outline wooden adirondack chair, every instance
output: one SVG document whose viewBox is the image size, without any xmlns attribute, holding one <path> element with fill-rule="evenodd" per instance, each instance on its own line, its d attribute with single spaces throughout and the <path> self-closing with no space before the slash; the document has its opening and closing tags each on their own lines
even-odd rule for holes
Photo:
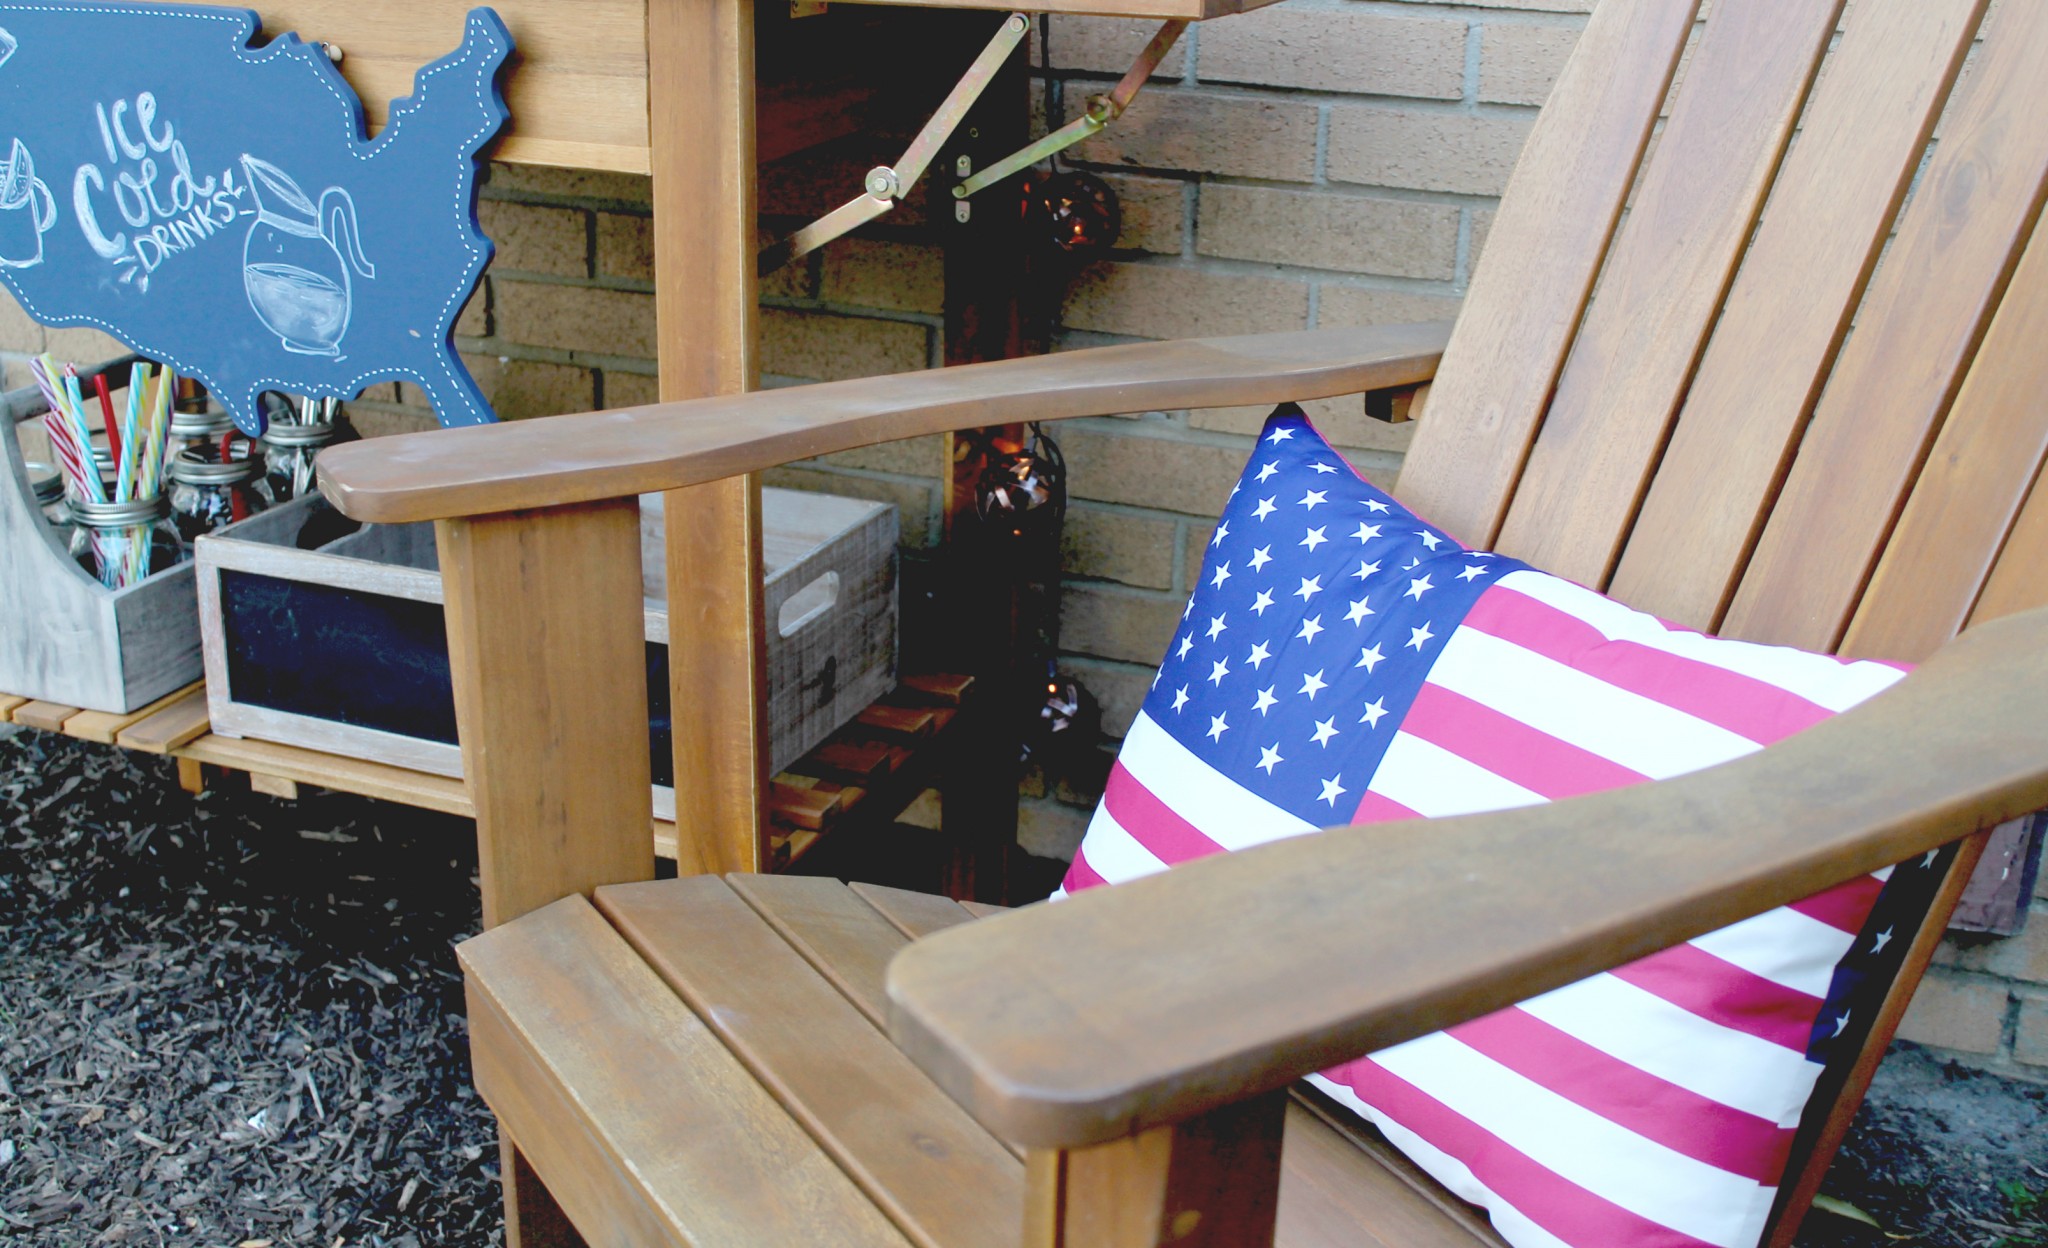
<svg viewBox="0 0 2048 1248">
<path fill-rule="evenodd" d="M 515 1234 L 612 1244 L 1239 1245 L 1285 1244 L 1465 1245 L 1495 1242 L 1483 1222 L 1388 1151 L 1284 1090 L 1306 1072 L 1491 1010 L 1907 856 L 1960 840 L 1947 884 L 1854 1063 L 1831 1071 L 1801 1133 L 1769 1242 L 1789 1243 L 1990 825 L 2048 804 L 2048 614 L 2013 615 L 2048 600 L 2048 490 L 2032 490 L 2048 441 L 2048 237 L 2036 232 L 2048 166 L 2048 5 L 1960 0 L 1818 0 L 1717 0 L 1697 33 L 1694 0 L 1605 0 L 1530 138 L 1455 331 L 1417 327 L 1144 345 L 370 443 L 329 452 L 322 487 L 346 512 L 369 521 L 438 520 L 465 753 L 479 818 L 487 932 L 464 946 L 477 1083 L 505 1126 Z M 1441 526 L 1672 619 L 1744 638 L 1932 662 L 1869 704 L 1756 755 L 1694 776 L 1496 816 L 1330 831 L 979 922 L 954 902 L 816 880 L 708 875 L 650 883 L 635 498 L 822 453 L 963 426 L 1142 409 L 1264 403 L 1434 381 L 1398 493 Z M 680 723 L 677 750 L 701 762 L 747 725 Z M 1217 912 L 1233 915 L 1228 945 L 1205 939 Z"/>
</svg>

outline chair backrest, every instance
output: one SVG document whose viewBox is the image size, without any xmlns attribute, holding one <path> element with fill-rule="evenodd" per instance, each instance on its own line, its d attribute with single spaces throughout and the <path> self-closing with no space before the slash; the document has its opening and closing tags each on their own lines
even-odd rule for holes
<svg viewBox="0 0 2048 1248">
<path fill-rule="evenodd" d="M 1602 0 L 1531 136 L 1500 209 L 1397 488 L 1403 499 L 1469 543 L 1503 551 L 1681 624 L 1733 636 L 1864 656 L 1918 661 L 1969 623 L 2048 602 L 2048 489 L 2033 491 L 2048 440 L 2048 233 L 2034 246 L 2048 159 L 2048 5 L 1977 0 L 1711 0 Z M 1796 1146 L 1771 1243 L 1787 1243 L 1846 1127 L 1975 860 L 1975 843 L 1960 852 L 1859 1046 L 1827 1072 Z"/>
</svg>

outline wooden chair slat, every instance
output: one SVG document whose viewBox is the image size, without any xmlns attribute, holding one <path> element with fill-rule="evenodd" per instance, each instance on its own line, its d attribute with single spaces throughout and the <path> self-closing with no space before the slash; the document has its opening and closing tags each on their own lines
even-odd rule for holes
<svg viewBox="0 0 2048 1248">
<path fill-rule="evenodd" d="M 1470 1248 L 1503 1243 L 1481 1212 L 1454 1197 L 1374 1131 L 1331 1110 L 1324 1096 L 1298 1087 L 1289 1108 L 1284 1153 L 1278 1240 L 1289 1248 L 1326 1243 L 1335 1248 L 1362 1242 L 1394 1248 Z"/>
<path fill-rule="evenodd" d="M 1021 1160 L 971 1119 L 721 879 L 712 875 L 599 889 L 595 904 L 668 986 L 683 998 L 908 1237 L 927 1248 L 1015 1248 L 1021 1241 L 1024 1174 Z M 866 905 L 836 881 L 816 881 L 859 905 Z"/>
<path fill-rule="evenodd" d="M 946 897 L 863 883 L 855 883 L 850 886 L 853 892 L 873 907 L 909 939 L 915 939 L 950 926 L 976 918 L 958 902 Z"/>
<path fill-rule="evenodd" d="M 2048 63 L 2048 5 L 2005 5 L 1991 18 L 1981 56 L 1957 89 L 1939 141 L 1862 306 L 1720 630 L 1730 635 L 1821 650 L 1834 649 L 2001 295 L 2038 209 L 2048 165 Z"/>
<path fill-rule="evenodd" d="M 36 699 L 15 707 L 11 718 L 14 723 L 53 732 L 61 732 L 66 721 L 82 712 L 81 708 Z"/>
<path fill-rule="evenodd" d="M 2036 231 L 1939 435 L 1844 638 L 1842 653 L 1915 661 L 1924 659 L 1964 625 L 2048 451 L 2048 355 L 2040 346 L 2048 337 L 2048 231 Z"/>
<path fill-rule="evenodd" d="M 206 733 L 210 725 L 207 696 L 202 686 L 117 732 L 115 741 L 125 748 L 161 754 L 185 745 Z"/>
<path fill-rule="evenodd" d="M 2040 489 L 2038 480 L 2021 509 L 1968 621 L 1971 627 L 2002 617 L 2048 604 L 2048 490 Z"/>
<path fill-rule="evenodd" d="M 1626 199 L 1698 7 L 1693 0 L 1648 0 L 1598 6 L 1526 144 L 1488 239 L 1488 258 L 1476 274 L 1429 395 L 1429 418 L 1421 422 L 1402 469 L 1398 493 L 1412 506 L 1470 546 L 1491 546 Z"/>
<path fill-rule="evenodd" d="M 714 1035 L 580 895 L 560 901 L 464 943 L 458 953 L 466 973 L 476 1084 L 560 1205 L 592 1243 L 759 1246 L 824 1243 L 903 1248 L 908 1242 Z"/>
<path fill-rule="evenodd" d="M 1987 0 L 1926 0 L 1922 3 L 1858 5 L 1848 13 L 1843 38 L 1816 86 L 1704 355 L 1608 589 L 1634 607 L 1691 627 L 1710 629 L 1725 607 L 1844 334 L 1987 5 Z"/>
<path fill-rule="evenodd" d="M 1715 4 L 1607 259 L 1605 275 L 1583 322 L 1509 509 L 1496 548 L 1561 576 L 1594 586 L 1604 585 L 1665 441 L 1670 422 L 1746 243 L 1842 7 L 1840 0 L 1720 0 Z"/>
<path fill-rule="evenodd" d="M 882 914 L 836 880 L 792 876 L 736 875 L 727 878 L 733 890 L 879 1028 L 887 1029 L 889 1008 L 883 986 L 889 958 L 909 943 L 908 938 Z"/>
</svg>

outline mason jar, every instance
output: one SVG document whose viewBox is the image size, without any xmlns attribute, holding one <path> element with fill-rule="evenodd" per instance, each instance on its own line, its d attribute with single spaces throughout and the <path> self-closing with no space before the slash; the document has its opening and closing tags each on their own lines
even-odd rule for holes
<svg viewBox="0 0 2048 1248">
<path fill-rule="evenodd" d="M 262 437 L 266 481 L 273 499 L 279 503 L 309 492 L 314 488 L 314 463 L 320 450 L 336 441 L 336 425 L 325 422 L 294 424 L 271 422 Z"/>
<path fill-rule="evenodd" d="M 61 473 L 53 466 L 35 461 L 26 461 L 25 465 L 37 505 L 48 522 L 59 527 L 69 524 L 70 517 L 64 503 L 65 487 Z"/>
<path fill-rule="evenodd" d="M 177 411 L 173 413 L 166 441 L 166 464 L 174 463 L 179 452 L 196 447 L 210 448 L 217 456 L 221 438 L 235 429 L 232 419 L 225 410 L 195 412 Z"/>
<path fill-rule="evenodd" d="M 125 588 L 185 560 L 186 549 L 170 519 L 169 501 L 161 495 L 150 499 L 121 502 L 97 503 L 74 499 L 67 504 L 74 520 L 69 551 L 78 563 L 110 589 Z"/>
<path fill-rule="evenodd" d="M 183 449 L 171 460 L 169 497 L 173 522 L 182 540 L 189 546 L 197 537 L 266 509 L 268 501 L 257 485 L 262 463 L 251 457 L 220 462 L 216 451 L 197 447 Z"/>
</svg>

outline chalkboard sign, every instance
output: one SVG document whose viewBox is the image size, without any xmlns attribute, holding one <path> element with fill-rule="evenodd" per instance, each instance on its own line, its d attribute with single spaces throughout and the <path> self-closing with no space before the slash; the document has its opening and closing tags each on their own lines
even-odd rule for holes
<svg viewBox="0 0 2048 1248">
<path fill-rule="evenodd" d="M 495 80 L 512 47 L 505 25 L 490 8 L 471 11 L 461 47 L 418 72 L 412 96 L 394 105 L 384 131 L 370 141 L 360 101 L 322 50 L 288 33 L 258 48 L 259 17 L 246 9 L 0 0 L 0 280 L 45 325 L 92 325 L 207 385 L 251 434 L 262 431 L 257 395 L 265 390 L 347 399 L 375 381 L 406 380 L 422 388 L 445 426 L 492 420 L 490 409 L 449 341 L 453 323 L 492 253 L 474 218 L 477 154 L 508 117 Z"/>
</svg>

